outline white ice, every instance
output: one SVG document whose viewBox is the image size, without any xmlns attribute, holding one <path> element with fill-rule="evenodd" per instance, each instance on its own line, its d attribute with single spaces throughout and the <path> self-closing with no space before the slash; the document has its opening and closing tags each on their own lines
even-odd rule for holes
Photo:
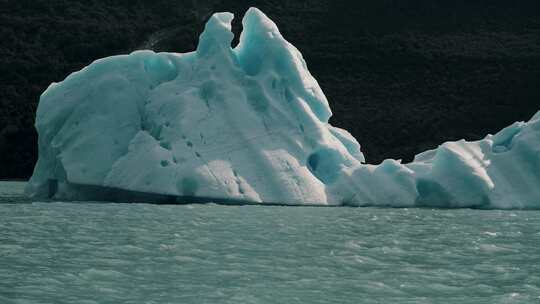
<svg viewBox="0 0 540 304">
<path fill-rule="evenodd" d="M 26 190 L 31 197 L 73 200 L 117 200 L 141 197 L 149 200 L 184 201 L 187 197 L 222 202 L 336 205 L 437 206 L 442 207 L 515 208 L 540 208 L 540 111 L 528 122 L 515 123 L 496 134 L 475 142 L 446 142 L 436 149 L 419 154 L 412 163 L 403 164 L 395 160 L 386 160 L 380 165 L 366 165 L 358 142 L 346 131 L 332 126 L 327 122 L 332 114 L 327 100 L 317 82 L 309 72 L 300 52 L 283 38 L 276 25 L 259 10 L 252 8 L 245 14 L 239 46 L 232 48 L 231 13 L 215 13 L 207 23 L 196 51 L 184 54 L 143 51 L 102 59 L 69 76 L 61 83 L 53 84 L 42 94 L 36 117 L 36 126 L 39 136 L 39 160 Z"/>
</svg>

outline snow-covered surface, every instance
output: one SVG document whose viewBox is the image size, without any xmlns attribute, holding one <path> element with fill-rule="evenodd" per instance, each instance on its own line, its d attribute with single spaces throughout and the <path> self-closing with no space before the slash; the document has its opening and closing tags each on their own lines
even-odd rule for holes
<svg viewBox="0 0 540 304">
<path fill-rule="evenodd" d="M 207 23 L 195 52 L 182 54 L 144 51 L 99 60 L 58 84 L 52 84 L 41 96 L 36 119 L 36 127 L 39 134 L 39 159 L 27 189 L 29 196 L 61 199 L 94 199 L 117 200 L 141 197 L 152 200 L 181 201 L 187 197 L 229 202 L 275 203 L 286 204 L 424 206 L 501 208 L 540 208 L 540 112 L 527 123 L 517 123 L 478 142 L 461 141 L 444 143 L 438 149 L 420 153 L 410 165 L 387 159 L 379 166 L 363 164 L 364 157 L 356 140 L 347 132 L 328 124 L 331 111 L 327 100 L 315 79 L 310 74 L 300 52 L 283 38 L 275 24 L 257 9 L 251 8 L 245 15 L 239 45 L 232 50 L 231 13 L 215 13 Z"/>
</svg>

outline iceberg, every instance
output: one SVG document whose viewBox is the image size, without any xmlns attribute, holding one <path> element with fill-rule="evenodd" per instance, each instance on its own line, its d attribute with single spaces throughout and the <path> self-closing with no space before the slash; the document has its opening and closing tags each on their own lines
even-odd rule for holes
<svg viewBox="0 0 540 304">
<path fill-rule="evenodd" d="M 461 141 L 444 143 L 436 149 L 419 154 L 412 163 L 404 164 L 397 160 L 386 160 L 379 165 L 366 164 L 360 145 L 352 135 L 327 123 L 332 113 L 326 98 L 299 51 L 283 38 L 275 24 L 257 8 L 249 8 L 242 21 L 243 29 L 238 46 L 232 48 L 231 13 L 216 13 L 208 21 L 195 51 L 188 53 L 157 53 L 146 51 L 100 59 L 78 72 L 73 73 L 60 83 L 54 83 L 41 95 L 35 124 L 39 137 L 39 158 L 25 192 L 31 197 L 64 200 L 88 200 L 174 202 L 209 201 L 228 203 L 250 203 L 304 205 L 472 207 L 477 208 L 540 208 L 540 111 L 528 122 L 519 122 L 476 142 Z"/>
</svg>

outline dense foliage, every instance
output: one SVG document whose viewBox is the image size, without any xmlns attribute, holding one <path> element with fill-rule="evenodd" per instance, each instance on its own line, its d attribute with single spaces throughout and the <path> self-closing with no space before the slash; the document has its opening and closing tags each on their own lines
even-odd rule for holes
<svg viewBox="0 0 540 304">
<path fill-rule="evenodd" d="M 226 10 L 234 12 L 237 17 L 234 26 L 235 33 L 240 31 L 240 18 L 247 7 L 256 5 L 277 23 L 285 37 L 302 51 L 310 69 L 321 85 L 334 111 L 332 123 L 349 131 L 361 142 L 369 162 L 378 162 L 389 157 L 410 160 L 414 154 L 447 140 L 480 138 L 518 120 L 527 120 L 540 106 L 540 3 L 536 1 L 395 0 L 329 1 L 282 0 L 250 1 L 92 0 L 0 0 L 0 160 L 0 178 L 25 178 L 31 174 L 37 155 L 37 136 L 33 128 L 34 113 L 41 93 L 52 82 L 59 82 L 70 73 L 101 57 L 129 52 L 142 48 L 183 52 L 193 50 L 206 19 L 213 11 Z"/>
</svg>

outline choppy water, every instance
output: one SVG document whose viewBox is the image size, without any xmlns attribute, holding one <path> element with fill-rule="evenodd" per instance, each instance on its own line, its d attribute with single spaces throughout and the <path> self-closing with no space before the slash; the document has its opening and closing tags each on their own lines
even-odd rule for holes
<svg viewBox="0 0 540 304">
<path fill-rule="evenodd" d="M 540 211 L 458 210 L 284 207 L 193 205 L 108 204 L 100 203 L 32 203 L 22 196 L 23 183 L 4 183 L 0 184 L 0 303 L 540 303 Z"/>
</svg>

